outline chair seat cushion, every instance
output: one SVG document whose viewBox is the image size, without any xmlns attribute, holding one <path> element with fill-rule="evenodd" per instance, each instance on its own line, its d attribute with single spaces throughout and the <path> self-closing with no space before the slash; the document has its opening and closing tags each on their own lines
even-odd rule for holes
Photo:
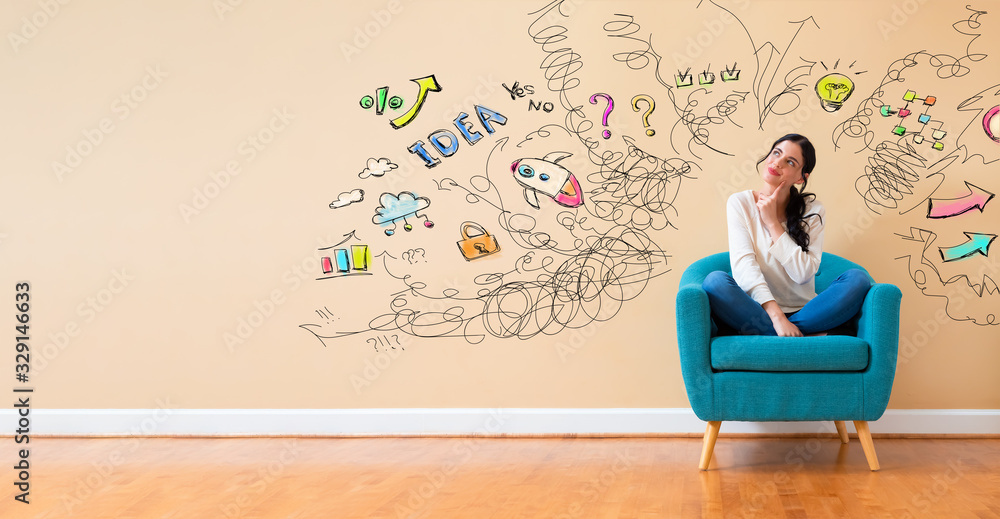
<svg viewBox="0 0 1000 519">
<path fill-rule="evenodd" d="M 858 337 L 838 335 L 816 337 L 723 336 L 712 339 L 710 347 L 712 368 L 716 371 L 796 372 L 815 371 L 861 371 L 867 368 L 869 361 L 869 344 Z"/>
</svg>

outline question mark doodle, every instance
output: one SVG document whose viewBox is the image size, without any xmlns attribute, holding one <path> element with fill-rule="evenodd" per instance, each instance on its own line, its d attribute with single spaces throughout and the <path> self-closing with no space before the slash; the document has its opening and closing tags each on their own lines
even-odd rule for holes
<svg viewBox="0 0 1000 519">
<path fill-rule="evenodd" d="M 603 97 L 609 102 L 603 114 L 602 123 L 604 127 L 608 127 L 608 117 L 614 107 L 613 99 L 608 94 L 600 93 L 595 93 L 590 98 L 590 104 L 597 104 L 597 97 Z M 605 129 L 601 135 L 606 139 L 610 139 L 611 133 L 609 130 Z"/>
<path fill-rule="evenodd" d="M 655 135 L 655 130 L 650 128 L 649 118 L 655 108 L 655 104 L 653 100 L 650 96 L 644 94 L 636 95 L 632 100 L 632 106 L 635 113 L 640 111 L 638 104 L 639 101 L 647 101 L 648 107 L 642 117 L 644 125 L 646 129 L 646 135 L 651 137 Z"/>
<path fill-rule="evenodd" d="M 418 252 L 420 256 L 426 263 L 426 253 L 425 249 L 421 248 L 417 248 L 415 249 L 410 249 L 406 251 L 401 255 L 403 259 L 407 261 L 411 265 L 415 263 L 418 259 Z"/>
</svg>

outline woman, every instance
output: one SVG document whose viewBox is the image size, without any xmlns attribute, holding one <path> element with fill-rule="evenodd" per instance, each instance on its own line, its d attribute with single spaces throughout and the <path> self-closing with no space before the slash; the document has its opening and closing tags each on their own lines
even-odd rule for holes
<svg viewBox="0 0 1000 519">
<path fill-rule="evenodd" d="M 729 249 L 732 274 L 716 271 L 707 276 L 703 284 L 708 295 L 714 321 L 744 335 L 774 335 L 795 337 L 822 334 L 845 323 L 858 313 L 871 283 L 867 274 L 857 268 L 846 271 L 818 296 L 815 291 L 815 277 L 822 255 L 825 210 L 812 193 L 804 192 L 807 180 L 816 163 L 815 149 L 806 137 L 789 133 L 775 142 L 770 153 L 757 162 L 758 169 L 764 162 L 763 183 L 759 189 L 740 192 L 729 197 L 727 204 Z"/>
</svg>

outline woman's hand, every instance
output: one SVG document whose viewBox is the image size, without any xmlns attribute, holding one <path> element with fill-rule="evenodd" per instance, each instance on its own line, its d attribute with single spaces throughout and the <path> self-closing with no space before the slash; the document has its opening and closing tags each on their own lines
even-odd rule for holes
<svg viewBox="0 0 1000 519">
<path fill-rule="evenodd" d="M 756 205 L 762 222 L 764 226 L 770 234 L 773 243 L 785 232 L 780 222 L 778 212 L 778 199 L 785 186 L 783 181 L 774 191 L 771 195 L 767 195 L 761 192 L 758 193 Z"/>
<path fill-rule="evenodd" d="M 780 225 L 778 218 L 778 198 L 785 185 L 783 181 L 769 196 L 759 191 L 756 204 L 758 211 L 765 226 L 770 227 L 773 225 Z"/>
<path fill-rule="evenodd" d="M 803 337 L 802 333 L 794 324 L 789 321 L 774 299 L 766 302 L 762 306 L 771 319 L 774 328 L 778 336 L 787 337 Z"/>
<path fill-rule="evenodd" d="M 772 323 L 778 336 L 785 337 L 804 337 L 801 331 L 783 315 L 782 315 L 777 319 L 772 318 Z"/>
</svg>

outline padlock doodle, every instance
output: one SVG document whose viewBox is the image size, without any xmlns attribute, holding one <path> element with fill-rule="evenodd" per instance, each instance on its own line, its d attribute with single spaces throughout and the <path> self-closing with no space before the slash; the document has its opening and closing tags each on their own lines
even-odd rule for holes
<svg viewBox="0 0 1000 519">
<path fill-rule="evenodd" d="M 491 235 L 480 224 L 466 220 L 461 226 L 460 230 L 463 240 L 456 242 L 466 261 L 477 259 L 499 252 L 500 248 L 495 236 Z M 470 234 L 470 230 L 476 231 L 478 234 Z"/>
</svg>

